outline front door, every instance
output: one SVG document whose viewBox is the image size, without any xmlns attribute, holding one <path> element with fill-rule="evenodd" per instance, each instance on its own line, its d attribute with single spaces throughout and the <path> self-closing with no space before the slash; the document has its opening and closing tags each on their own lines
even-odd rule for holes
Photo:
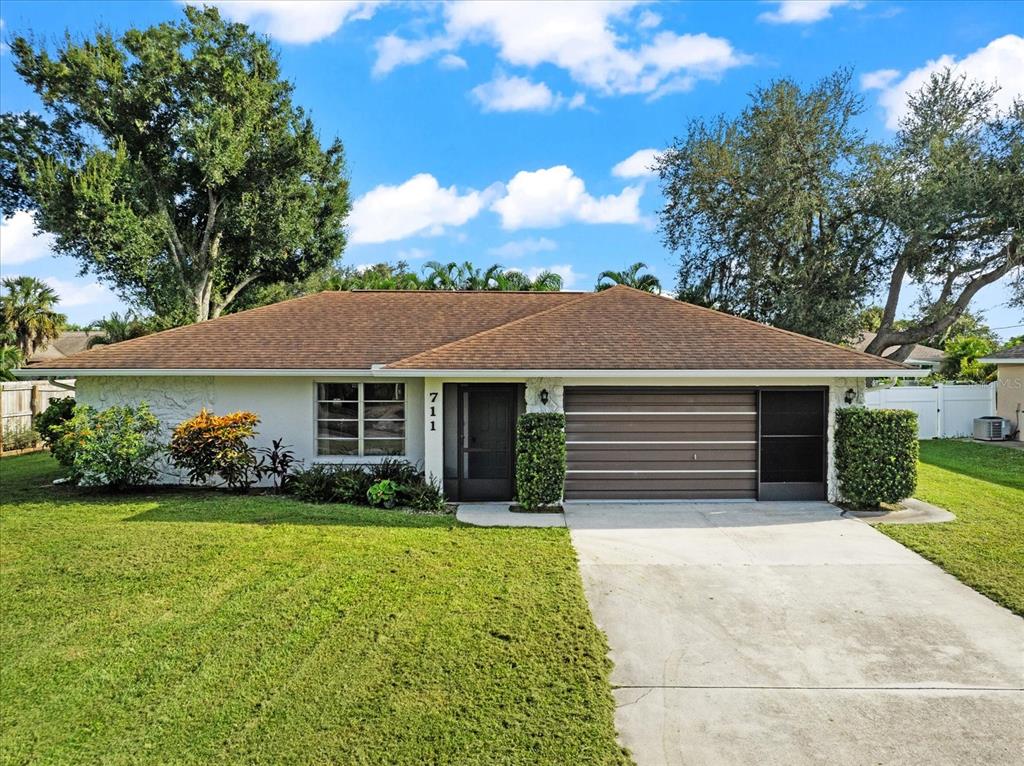
<svg viewBox="0 0 1024 766">
<path fill-rule="evenodd" d="M 513 495 L 513 440 L 515 416 L 515 386 L 509 385 L 464 384 L 459 387 L 459 496 L 461 500 L 510 500 Z"/>
</svg>

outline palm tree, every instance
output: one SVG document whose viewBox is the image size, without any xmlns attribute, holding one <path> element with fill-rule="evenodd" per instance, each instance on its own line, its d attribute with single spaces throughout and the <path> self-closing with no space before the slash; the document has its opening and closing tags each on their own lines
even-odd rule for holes
<svg viewBox="0 0 1024 766">
<path fill-rule="evenodd" d="M 0 381 L 12 381 L 16 380 L 12 371 L 22 365 L 24 361 L 21 351 L 18 347 L 12 345 L 0 344 Z"/>
<path fill-rule="evenodd" d="M 429 261 L 424 266 L 425 275 L 422 281 L 427 290 L 454 290 L 459 289 L 460 279 L 460 266 L 454 262 L 445 264 L 438 261 Z"/>
<path fill-rule="evenodd" d="M 624 285 L 655 294 L 661 294 L 661 284 L 659 279 L 652 274 L 639 274 L 640 271 L 649 268 L 647 264 L 642 262 L 636 262 L 624 271 L 603 271 L 599 276 L 595 291 L 601 291 L 616 285 Z"/>
<path fill-rule="evenodd" d="M 512 291 L 559 291 L 562 287 L 562 276 L 548 270 L 542 271 L 533 280 L 524 272 L 516 270 L 511 270 L 503 272 L 498 289 Z"/>
<path fill-rule="evenodd" d="M 90 349 L 97 345 L 113 344 L 150 334 L 153 330 L 144 319 L 129 311 L 123 316 L 113 311 L 109 317 L 98 320 L 95 324 L 95 328 L 103 334 L 89 338 L 87 345 Z"/>
<path fill-rule="evenodd" d="M 13 335 L 22 355 L 26 360 L 38 348 L 58 337 L 66 321 L 66 316 L 53 310 L 59 297 L 52 288 L 36 278 L 25 276 L 3 279 L 3 286 L 9 292 L 1 297 L 3 326 L 6 331 Z"/>
</svg>

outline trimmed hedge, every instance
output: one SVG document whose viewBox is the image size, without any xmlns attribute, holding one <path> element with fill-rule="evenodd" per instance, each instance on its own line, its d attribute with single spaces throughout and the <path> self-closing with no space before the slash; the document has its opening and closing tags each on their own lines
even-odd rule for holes
<svg viewBox="0 0 1024 766">
<path fill-rule="evenodd" d="M 917 416 L 915 412 L 904 410 L 883 410 L 852 407 L 836 409 L 835 456 L 840 495 L 845 500 L 859 507 L 876 507 L 882 502 L 895 503 L 912 495 L 916 488 L 919 450 Z"/>
<path fill-rule="evenodd" d="M 516 481 L 518 502 L 527 510 L 533 510 L 541 506 L 555 504 L 561 500 L 566 472 L 565 416 L 561 413 L 525 413 L 518 419 L 517 436 L 517 448 Z"/>
</svg>

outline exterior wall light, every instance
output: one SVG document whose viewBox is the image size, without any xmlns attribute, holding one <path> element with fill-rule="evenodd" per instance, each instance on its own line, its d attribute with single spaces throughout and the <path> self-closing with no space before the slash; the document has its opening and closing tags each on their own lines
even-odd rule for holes
<svg viewBox="0 0 1024 766">
<path fill-rule="evenodd" d="M 548 402 L 549 398 L 549 394 L 547 389 L 542 389 L 539 394 L 540 402 L 545 406 Z"/>
<path fill-rule="evenodd" d="M 856 399 L 856 392 L 852 389 L 847 389 L 844 396 L 844 400 L 847 405 L 853 404 Z"/>
</svg>

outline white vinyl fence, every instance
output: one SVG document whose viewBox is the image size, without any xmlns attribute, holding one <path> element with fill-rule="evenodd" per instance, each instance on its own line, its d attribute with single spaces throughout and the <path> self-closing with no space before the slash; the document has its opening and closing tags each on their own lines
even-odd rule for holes
<svg viewBox="0 0 1024 766">
<path fill-rule="evenodd" d="M 974 418 L 995 415 L 995 383 L 970 385 L 900 386 L 870 389 L 865 392 L 865 403 L 868 408 L 913 410 L 918 414 L 919 438 L 924 439 L 972 436 Z"/>
</svg>

